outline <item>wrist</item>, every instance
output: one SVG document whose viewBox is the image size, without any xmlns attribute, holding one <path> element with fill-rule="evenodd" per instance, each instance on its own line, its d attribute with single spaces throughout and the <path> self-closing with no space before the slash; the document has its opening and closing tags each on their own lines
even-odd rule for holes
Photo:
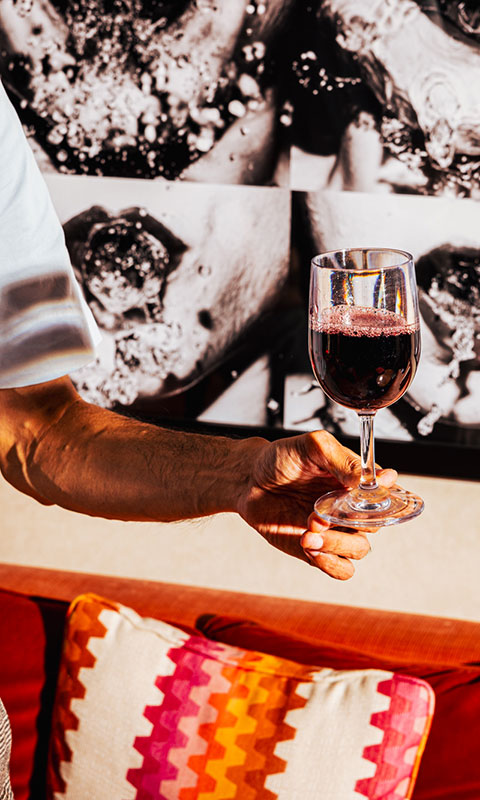
<svg viewBox="0 0 480 800">
<path fill-rule="evenodd" d="M 222 506 L 224 505 L 223 511 L 239 512 L 242 503 L 252 484 L 255 465 L 259 454 L 268 443 L 265 439 L 258 437 L 249 437 L 241 440 L 229 440 L 230 444 L 229 451 L 219 479 L 223 482 L 222 492 L 223 496 Z"/>
</svg>

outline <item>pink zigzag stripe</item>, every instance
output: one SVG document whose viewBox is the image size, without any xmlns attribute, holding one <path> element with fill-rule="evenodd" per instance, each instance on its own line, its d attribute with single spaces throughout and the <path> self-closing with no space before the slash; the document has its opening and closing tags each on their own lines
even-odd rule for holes
<svg viewBox="0 0 480 800">
<path fill-rule="evenodd" d="M 405 763 L 405 751 L 412 747 L 419 747 L 424 734 L 415 731 L 415 723 L 417 719 L 427 720 L 432 713 L 431 704 L 431 697 L 427 689 L 415 680 L 394 674 L 391 679 L 379 683 L 376 691 L 392 698 L 388 710 L 372 714 L 370 724 L 384 730 L 382 743 L 365 747 L 362 756 L 376 764 L 375 776 L 355 782 L 355 790 L 370 800 L 404 800 L 405 796 L 397 793 L 396 788 L 402 781 L 411 779 L 414 765 Z"/>
<path fill-rule="evenodd" d="M 181 647 L 169 649 L 167 656 L 177 665 L 172 675 L 158 677 L 154 684 L 163 692 L 163 700 L 159 706 L 147 706 L 144 710 L 144 715 L 153 725 L 151 733 L 149 737 L 135 737 L 134 748 L 144 756 L 143 763 L 139 769 L 129 769 L 125 778 L 137 789 L 135 800 L 169 800 L 179 795 L 169 793 L 172 786 L 184 785 L 183 762 L 187 760 L 188 732 L 181 723 L 184 717 L 197 720 L 200 704 L 192 699 L 193 690 L 198 687 L 208 698 L 212 692 L 210 670 L 205 670 L 205 656 L 188 649 L 188 639 Z M 198 739 L 201 743 L 201 752 L 205 751 L 206 741 L 196 736 L 190 743 L 188 757 L 192 754 L 191 744 Z M 198 782 L 198 775 L 189 769 L 187 787 L 193 780 Z M 185 755 L 178 764 L 178 754 L 183 751 Z M 224 678 L 219 682 L 224 690 Z M 212 650 L 216 650 L 217 646 L 213 643 Z M 164 784 L 168 794 L 163 793 Z"/>
<path fill-rule="evenodd" d="M 208 684 L 192 687 L 191 697 L 201 710 L 201 714 L 194 717 L 183 717 L 178 725 L 188 738 L 188 746 L 180 750 L 171 749 L 169 753 L 169 760 L 176 765 L 178 770 L 178 776 L 176 780 L 164 780 L 161 785 L 162 793 L 171 798 L 179 798 L 181 788 L 194 788 L 198 785 L 199 775 L 188 767 L 188 763 L 191 756 L 202 755 L 206 752 L 208 744 L 205 738 L 198 734 L 199 726 L 205 723 L 214 723 L 218 715 L 218 709 L 213 708 L 208 702 L 211 695 L 218 692 L 223 694 L 228 692 L 231 684 L 226 678 L 222 676 L 223 664 L 212 659 L 206 659 L 202 664 L 202 670 L 210 676 L 210 680 Z"/>
<path fill-rule="evenodd" d="M 184 714 L 195 716 L 198 712 L 198 706 L 188 699 L 192 684 L 208 682 L 209 678 L 199 669 L 195 670 L 195 655 L 182 647 L 169 650 L 168 656 L 177 666 L 173 675 L 156 678 L 155 684 L 165 694 L 160 706 L 147 706 L 144 711 L 144 716 L 152 722 L 152 730 L 149 737 L 137 737 L 133 746 L 145 757 L 141 770 L 128 770 L 127 778 L 138 790 L 135 800 L 146 800 L 151 797 L 161 798 L 160 785 L 162 780 L 177 779 L 178 769 L 167 760 L 170 748 L 184 747 L 187 743 L 187 737 L 178 727 L 179 718 Z"/>
</svg>

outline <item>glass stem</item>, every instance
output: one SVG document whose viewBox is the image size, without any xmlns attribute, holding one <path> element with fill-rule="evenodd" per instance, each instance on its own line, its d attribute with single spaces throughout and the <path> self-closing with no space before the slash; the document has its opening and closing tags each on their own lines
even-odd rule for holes
<svg viewBox="0 0 480 800">
<path fill-rule="evenodd" d="M 361 470 L 360 489 L 374 491 L 379 487 L 376 479 L 375 462 L 374 427 L 374 422 L 375 412 L 371 413 L 359 414 L 360 422 L 360 440 L 361 462 Z"/>
</svg>

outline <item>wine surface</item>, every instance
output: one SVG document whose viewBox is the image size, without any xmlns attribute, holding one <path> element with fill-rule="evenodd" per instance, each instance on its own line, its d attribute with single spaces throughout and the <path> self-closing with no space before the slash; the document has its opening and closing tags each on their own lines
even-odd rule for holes
<svg viewBox="0 0 480 800">
<path fill-rule="evenodd" d="M 312 312 L 310 318 L 310 357 L 314 373 L 322 388 L 331 399 L 344 406 L 360 411 L 375 411 L 396 402 L 407 390 L 415 374 L 420 354 L 420 336 L 418 327 L 407 325 L 404 318 L 390 311 L 354 306 L 336 306 L 322 311 L 320 321 Z"/>
</svg>

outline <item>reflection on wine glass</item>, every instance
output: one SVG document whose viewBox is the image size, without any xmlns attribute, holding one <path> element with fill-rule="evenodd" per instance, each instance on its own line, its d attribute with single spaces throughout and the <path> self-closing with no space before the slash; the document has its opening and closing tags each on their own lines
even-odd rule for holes
<svg viewBox="0 0 480 800">
<path fill-rule="evenodd" d="M 420 334 L 418 300 L 413 257 L 405 251 L 375 248 L 364 249 L 356 248 L 322 254 L 313 258 L 311 264 L 309 327 L 309 352 L 314 373 L 322 389 L 332 400 L 357 412 L 360 418 L 362 475 L 359 488 L 330 492 L 316 501 L 315 510 L 318 516 L 334 524 L 361 528 L 389 525 L 405 521 L 420 514 L 424 505 L 421 498 L 396 485 L 389 490 L 377 485 L 375 471 L 373 424 L 376 411 L 395 402 L 406 392 L 414 377 L 420 354 Z"/>
</svg>

